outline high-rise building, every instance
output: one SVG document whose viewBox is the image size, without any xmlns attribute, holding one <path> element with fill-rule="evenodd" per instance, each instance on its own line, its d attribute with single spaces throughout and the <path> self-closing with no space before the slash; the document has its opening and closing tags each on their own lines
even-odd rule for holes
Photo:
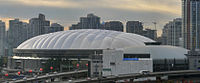
<svg viewBox="0 0 200 83">
<path fill-rule="evenodd" d="M 69 30 L 72 30 L 81 29 L 80 25 L 81 27 L 80 23 L 76 24 L 71 24 L 73 25 L 69 27 Z"/>
<path fill-rule="evenodd" d="M 167 23 L 162 30 L 161 41 L 162 44 L 164 45 L 168 45 L 167 41 L 168 42 L 167 40 L 168 34 L 168 29 L 169 23 Z"/>
<path fill-rule="evenodd" d="M 162 37 L 166 42 L 167 43 L 162 43 L 167 45 L 178 46 L 183 46 L 181 45 L 180 45 L 180 41 L 181 43 L 180 39 L 182 36 L 182 19 L 181 18 L 177 18 L 175 19 L 172 21 L 171 21 L 164 26 L 163 31 Z"/>
<path fill-rule="evenodd" d="M 156 40 L 157 36 L 157 31 L 155 30 L 150 29 L 147 29 L 143 30 L 143 36 L 147 37 L 151 39 Z"/>
<path fill-rule="evenodd" d="M 9 45 L 13 45 L 11 46 L 16 47 L 20 44 L 20 41 L 18 40 L 21 40 L 21 35 L 22 31 L 21 31 L 23 27 L 23 22 L 19 21 L 19 19 L 13 19 L 15 20 L 10 20 L 9 23 L 8 37 Z"/>
<path fill-rule="evenodd" d="M 77 24 L 73 24 L 70 28 L 70 30 L 79 29 L 100 29 L 100 17 L 96 16 L 93 14 L 88 14 L 87 17 L 80 17 L 80 22 Z"/>
<path fill-rule="evenodd" d="M 180 41 L 181 43 L 180 39 L 182 36 L 182 19 L 181 18 L 177 18 L 173 20 L 173 24 L 172 31 L 173 32 L 172 37 L 172 42 L 173 40 L 172 45 L 177 46 L 183 46 L 181 45 L 180 45 Z"/>
<path fill-rule="evenodd" d="M 23 30 L 22 32 L 23 28 L 22 30 L 23 26 L 23 22 L 19 21 L 19 19 L 13 19 L 15 20 L 10 20 L 9 23 L 8 38 L 8 43 L 9 47 L 8 45 L 9 51 L 9 55 L 13 53 L 12 52 L 13 48 L 15 48 L 23 42 L 24 41 L 21 41 L 23 37 L 22 36 Z"/>
<path fill-rule="evenodd" d="M 128 21 L 126 24 L 126 32 L 131 33 L 139 34 L 142 35 L 143 33 L 143 27 L 142 22 L 136 21 Z"/>
<path fill-rule="evenodd" d="M 183 47 L 191 50 L 200 49 L 200 0 L 182 0 L 182 15 L 183 21 L 181 22 L 183 22 L 182 26 L 183 34 L 183 45 L 184 43 Z"/>
<path fill-rule="evenodd" d="M 83 22 L 82 22 L 82 20 L 80 21 L 80 23 L 87 23 L 88 27 L 85 28 L 89 28 L 89 29 L 99 29 L 100 28 L 100 17 L 96 16 L 94 14 L 88 14 L 86 18 L 87 20 L 85 21 L 85 18 L 84 17 L 83 18 L 84 19 Z M 84 29 L 85 27 L 82 27 Z M 82 18 L 81 18 L 82 19 Z"/>
<path fill-rule="evenodd" d="M 109 21 L 111 22 L 106 22 L 103 24 L 101 25 L 103 25 L 103 29 L 110 30 L 119 31 L 123 32 L 123 26 L 122 22 L 118 21 Z"/>
<path fill-rule="evenodd" d="M 22 41 L 28 40 L 26 39 L 29 39 L 30 34 L 29 36 L 30 31 L 29 33 L 30 25 L 31 24 L 24 22 L 23 21 L 22 26 L 23 26 L 21 31 L 23 31 L 21 34 L 22 38 L 23 36 Z"/>
<path fill-rule="evenodd" d="M 59 31 L 63 31 L 64 29 L 64 27 L 57 23 L 52 23 L 51 26 L 45 26 L 45 33 L 50 33 Z"/>
<path fill-rule="evenodd" d="M 8 55 L 12 55 L 13 48 L 15 48 L 21 44 L 23 42 L 28 39 L 28 32 L 29 24 L 21 21 L 18 19 L 13 19 L 15 20 L 10 20 L 9 23 L 9 28 L 7 34 L 7 39 L 8 51 L 9 51 Z"/>
<path fill-rule="evenodd" d="M 5 30 L 6 32 L 5 27 L 5 22 L 2 22 L 0 19 L 0 56 L 4 56 L 5 42 Z"/>
<path fill-rule="evenodd" d="M 126 32 L 130 33 L 134 33 L 140 35 L 142 35 L 151 39 L 156 40 L 157 38 L 157 30 L 149 29 L 147 29 L 143 30 L 144 27 L 143 26 L 142 22 L 138 21 L 128 21 L 126 24 Z"/>
<path fill-rule="evenodd" d="M 45 26 L 50 26 L 50 21 L 49 21 L 45 19 L 45 15 L 41 14 L 39 14 L 38 18 L 33 18 L 29 20 L 30 26 L 29 33 L 30 31 L 29 35 L 30 33 L 30 37 L 33 37 L 38 35 L 45 34 L 45 29 L 44 31 L 45 27 L 44 29 Z"/>
</svg>

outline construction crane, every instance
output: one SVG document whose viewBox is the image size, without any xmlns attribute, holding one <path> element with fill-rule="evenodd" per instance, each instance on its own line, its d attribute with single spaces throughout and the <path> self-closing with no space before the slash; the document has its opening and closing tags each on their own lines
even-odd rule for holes
<svg viewBox="0 0 200 83">
<path fill-rule="evenodd" d="M 157 22 L 152 22 L 155 26 L 155 30 L 157 30 L 156 27 Z"/>
</svg>

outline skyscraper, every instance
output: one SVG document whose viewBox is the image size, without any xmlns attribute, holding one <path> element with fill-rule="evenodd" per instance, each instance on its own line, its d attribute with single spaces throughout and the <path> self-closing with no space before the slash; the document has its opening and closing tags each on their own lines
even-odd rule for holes
<svg viewBox="0 0 200 83">
<path fill-rule="evenodd" d="M 177 18 L 173 20 L 173 24 L 172 31 L 173 35 L 172 33 L 172 42 L 173 40 L 172 45 L 175 46 L 183 46 L 181 45 L 180 44 L 180 39 L 182 36 L 182 19 L 181 18 Z"/>
<path fill-rule="evenodd" d="M 184 48 L 190 49 L 191 50 L 200 49 L 200 0 L 182 0 L 182 15 L 183 21 L 181 22 L 183 22 L 182 26 L 183 40 Z"/>
<path fill-rule="evenodd" d="M 2 22 L 0 19 L 0 56 L 3 56 L 4 55 L 5 43 L 5 22 Z"/>
<path fill-rule="evenodd" d="M 85 25 L 89 26 L 85 28 L 93 29 L 99 29 L 100 27 L 100 17 L 97 16 L 91 13 L 92 14 L 87 14 L 87 16 L 85 19 L 84 17 L 82 18 L 81 19 L 80 23 L 84 25 Z M 84 30 L 84 27 L 82 27 L 83 28 Z M 87 24 L 84 24 L 85 23 Z"/>
<path fill-rule="evenodd" d="M 181 30 L 182 26 L 181 28 L 182 24 L 182 19 L 181 18 L 177 18 L 175 19 L 172 21 L 171 21 L 164 26 L 163 31 L 162 37 L 164 41 L 163 42 L 163 44 L 167 45 L 178 46 L 183 46 L 181 45 L 180 45 L 180 41 L 179 41 L 182 36 L 182 28 Z"/>
<path fill-rule="evenodd" d="M 9 39 L 8 37 L 9 45 L 12 45 L 12 47 L 17 47 L 20 43 L 19 42 L 21 41 L 19 41 L 21 37 L 21 33 L 23 32 L 21 32 L 23 25 L 24 24 L 20 21 L 18 20 L 20 19 L 13 19 L 15 20 L 10 20 L 9 23 L 9 25 L 8 35 Z"/>
<path fill-rule="evenodd" d="M 139 34 L 142 35 L 143 33 L 143 27 L 142 22 L 136 21 L 128 21 L 126 24 L 126 32 L 131 33 Z"/>
<path fill-rule="evenodd" d="M 157 36 L 156 30 L 149 29 L 145 29 L 144 31 L 143 29 L 143 36 L 147 37 L 151 39 L 156 40 Z"/>
<path fill-rule="evenodd" d="M 70 30 L 79 29 L 100 29 L 100 17 L 97 16 L 93 14 L 87 14 L 87 17 L 80 17 L 80 22 L 77 24 L 73 24 L 70 28 Z"/>
<path fill-rule="evenodd" d="M 163 29 L 162 30 L 161 41 L 163 45 L 168 45 L 168 39 L 167 41 L 168 37 L 168 33 L 169 29 L 168 31 L 169 27 L 169 23 L 168 23 L 166 24 L 165 24 Z"/>
<path fill-rule="evenodd" d="M 80 24 L 80 23 L 76 24 L 71 24 L 73 25 L 69 27 L 69 30 L 72 30 L 81 29 Z"/>
<path fill-rule="evenodd" d="M 118 21 L 112 21 L 108 22 L 105 22 L 103 25 L 103 29 L 110 30 L 119 31 L 123 32 L 123 26 L 122 22 Z"/>
<path fill-rule="evenodd" d="M 45 26 L 45 33 L 50 33 L 54 32 L 63 31 L 64 29 L 64 27 L 57 23 L 52 23 L 51 26 Z"/>
<path fill-rule="evenodd" d="M 13 48 L 15 48 L 24 41 L 20 41 L 22 40 L 22 36 L 21 36 L 23 32 L 22 30 L 23 26 L 23 22 L 19 21 L 19 19 L 13 19 L 15 20 L 10 20 L 9 23 L 8 38 L 8 43 L 9 47 L 8 45 L 9 51 L 9 55 L 13 54 L 12 53 Z"/>
<path fill-rule="evenodd" d="M 29 33 L 30 25 L 31 24 L 24 22 L 23 21 L 22 26 L 23 26 L 21 32 L 22 30 L 21 37 L 23 37 L 22 40 L 23 41 L 27 40 L 29 37 L 29 35 L 30 31 Z"/>
<path fill-rule="evenodd" d="M 49 21 L 45 19 L 45 15 L 41 14 L 39 14 L 38 18 L 33 18 L 29 20 L 30 26 L 29 33 L 30 31 L 29 35 L 30 33 L 30 37 L 33 37 L 38 35 L 45 34 L 45 29 L 44 31 L 45 27 L 44 29 L 45 26 L 50 26 L 50 21 Z"/>
</svg>

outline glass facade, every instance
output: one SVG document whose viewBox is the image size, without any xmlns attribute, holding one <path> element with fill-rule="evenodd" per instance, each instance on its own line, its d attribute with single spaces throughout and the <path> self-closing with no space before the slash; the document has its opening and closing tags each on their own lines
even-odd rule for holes
<svg viewBox="0 0 200 83">
<path fill-rule="evenodd" d="M 183 29 L 183 33 L 184 45 L 183 44 L 184 48 L 186 48 L 192 50 L 200 49 L 200 37 L 199 39 L 200 31 L 200 0 L 182 0 L 182 10 L 183 26 L 182 24 Z"/>
</svg>

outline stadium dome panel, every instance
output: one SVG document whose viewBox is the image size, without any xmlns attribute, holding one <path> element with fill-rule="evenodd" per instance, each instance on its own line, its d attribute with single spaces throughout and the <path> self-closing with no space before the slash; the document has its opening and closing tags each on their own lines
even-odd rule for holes
<svg viewBox="0 0 200 83">
<path fill-rule="evenodd" d="M 138 34 L 129 33 L 114 31 L 107 30 L 89 29 L 81 29 L 77 30 L 73 30 L 63 31 L 52 33 L 41 35 L 34 37 L 24 42 L 17 47 L 17 49 L 104 49 L 111 48 L 109 49 L 121 48 L 137 46 L 145 46 L 145 42 L 155 42 L 155 41 L 150 39 L 143 36 L 137 35 Z"/>
</svg>

